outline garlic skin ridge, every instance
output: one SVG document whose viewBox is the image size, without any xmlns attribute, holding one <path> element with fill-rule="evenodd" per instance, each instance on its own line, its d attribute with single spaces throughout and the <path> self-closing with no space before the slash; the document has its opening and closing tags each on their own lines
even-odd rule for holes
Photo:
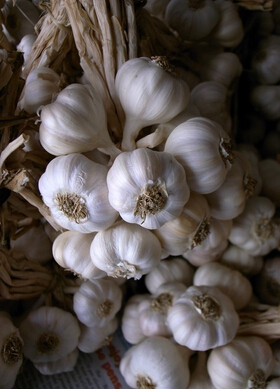
<svg viewBox="0 0 280 389">
<path fill-rule="evenodd" d="M 130 152 L 122 152 L 116 159 L 107 174 L 108 198 L 111 205 L 120 215 L 125 222 L 138 224 L 145 228 L 152 229 L 158 228 L 167 222 L 174 219 L 180 215 L 184 206 L 188 201 L 190 194 L 189 187 L 187 183 L 184 169 L 176 160 L 173 156 L 167 153 L 155 151 L 145 148 L 141 148 Z"/>
</svg>

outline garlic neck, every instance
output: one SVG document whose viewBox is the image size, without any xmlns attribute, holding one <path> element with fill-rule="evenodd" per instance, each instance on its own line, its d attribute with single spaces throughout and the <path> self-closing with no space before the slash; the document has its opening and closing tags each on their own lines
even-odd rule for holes
<svg viewBox="0 0 280 389">
<path fill-rule="evenodd" d="M 192 249 L 202 243 L 204 239 L 206 239 L 210 232 L 210 219 L 208 218 L 204 218 L 204 219 L 200 225 L 194 237 L 190 248 Z"/>
<path fill-rule="evenodd" d="M 56 194 L 54 201 L 57 205 L 58 209 L 70 220 L 72 220 L 77 223 L 81 223 L 86 221 L 88 217 L 88 210 L 86 206 L 85 201 L 82 197 L 74 193 L 66 192 L 62 193 L 60 192 Z"/>
<path fill-rule="evenodd" d="M 220 317 L 221 312 L 221 308 L 219 303 L 217 300 L 210 296 L 205 294 L 206 295 L 199 295 L 194 297 L 193 302 L 194 305 L 197 310 L 205 320 L 210 320 L 217 321 Z"/>
<path fill-rule="evenodd" d="M 52 352 L 58 347 L 59 343 L 60 343 L 59 338 L 55 333 L 50 332 L 48 333 L 43 333 L 39 338 L 37 342 L 37 349 L 39 353 L 43 355 L 48 354 Z"/>
<path fill-rule="evenodd" d="M 154 389 L 156 388 L 156 384 L 154 383 L 153 382 L 150 377 L 146 376 L 142 376 L 138 375 L 137 377 L 136 386 L 137 384 L 137 389 Z"/>
<path fill-rule="evenodd" d="M 148 184 L 138 197 L 135 209 L 134 210 L 134 216 L 140 216 L 142 220 L 142 223 L 144 223 L 147 215 L 154 215 L 164 207 L 166 203 L 168 196 L 166 189 L 165 183 L 160 182 L 156 182 L 149 185 Z"/>
<path fill-rule="evenodd" d="M 226 166 L 230 166 L 233 164 L 234 160 L 234 155 L 232 151 L 232 144 L 230 140 L 226 140 L 222 138 L 221 138 L 219 147 L 220 153 L 220 154 L 225 165 Z"/>
<path fill-rule="evenodd" d="M 17 362 L 22 359 L 23 355 L 23 344 L 20 338 L 14 333 L 9 336 L 5 341 L 2 348 L 2 355 L 3 359 L 6 364 L 12 364 Z"/>
<path fill-rule="evenodd" d="M 254 193 L 257 182 L 256 180 L 248 175 L 245 175 L 243 182 L 244 186 L 244 188 L 246 199 L 253 195 Z"/>
<path fill-rule="evenodd" d="M 247 389 L 265 389 L 267 385 L 264 372 L 260 369 L 257 369 L 250 377 L 248 381 L 248 384 Z"/>
<path fill-rule="evenodd" d="M 164 315 L 166 315 L 168 311 L 168 309 L 172 306 L 173 300 L 173 296 L 169 293 L 161 293 L 161 294 L 152 300 L 150 305 L 152 310 L 156 311 Z"/>
</svg>

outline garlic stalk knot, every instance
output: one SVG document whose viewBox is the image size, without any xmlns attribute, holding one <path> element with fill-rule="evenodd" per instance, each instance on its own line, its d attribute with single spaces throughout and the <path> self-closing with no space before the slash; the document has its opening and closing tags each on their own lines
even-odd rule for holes
<svg viewBox="0 0 280 389">
<path fill-rule="evenodd" d="M 197 231 L 194 236 L 190 249 L 192 249 L 202 243 L 204 239 L 206 239 L 210 232 L 210 219 L 208 218 L 204 218 L 199 227 Z"/>
<path fill-rule="evenodd" d="M 116 266 L 113 272 L 107 274 L 109 275 L 109 276 L 117 278 L 118 277 L 123 277 L 128 279 L 131 278 L 137 279 L 141 278 L 141 273 L 137 267 L 137 266 L 134 265 L 124 260 L 121 260 Z"/>
<path fill-rule="evenodd" d="M 255 188 L 257 183 L 257 180 L 249 176 L 250 175 L 245 175 L 243 182 L 245 191 L 245 195 L 246 199 L 253 195 L 254 193 Z"/>
<path fill-rule="evenodd" d="M 220 153 L 220 154 L 225 165 L 226 166 L 230 167 L 233 163 L 234 161 L 234 154 L 232 150 L 232 148 L 233 150 L 232 143 L 228 138 L 227 140 L 222 138 L 221 138 L 219 147 Z"/>
<path fill-rule="evenodd" d="M 147 185 L 142 193 L 138 196 L 136 205 L 134 211 L 134 216 L 140 216 L 142 220 L 142 224 L 144 223 L 147 215 L 154 215 L 164 207 L 168 198 L 168 192 L 167 194 L 165 183 L 164 183 L 158 181 L 150 185 Z"/>
<path fill-rule="evenodd" d="M 267 385 L 264 372 L 260 369 L 257 369 L 250 377 L 248 381 L 248 389 L 265 389 Z"/>
<path fill-rule="evenodd" d="M 253 232 L 258 239 L 263 240 L 269 239 L 273 234 L 274 232 L 274 225 L 271 219 L 269 218 L 263 218 L 255 222 Z"/>
<path fill-rule="evenodd" d="M 169 293 L 161 293 L 160 295 L 153 299 L 152 300 L 150 304 L 152 310 L 159 312 L 164 315 L 166 315 L 168 311 L 168 309 L 172 306 L 173 300 L 173 296 Z"/>
<path fill-rule="evenodd" d="M 48 354 L 55 350 L 58 346 L 60 342 L 58 337 L 57 334 L 50 332 L 46 332 L 48 333 L 44 333 L 38 338 L 37 343 L 37 349 L 40 354 L 45 355 L 43 354 Z"/>
<path fill-rule="evenodd" d="M 100 304 L 99 304 L 97 312 L 100 317 L 104 317 L 108 316 L 111 311 L 112 308 L 114 304 L 113 303 L 113 302 L 107 299 L 108 300 L 106 300 Z"/>
<path fill-rule="evenodd" d="M 221 308 L 219 302 L 215 299 L 209 295 L 203 294 L 204 295 L 199 295 L 194 297 L 193 299 L 193 303 L 195 307 L 197 310 L 205 320 L 211 320 L 215 321 L 219 319 L 220 317 L 221 312 Z"/>
<path fill-rule="evenodd" d="M 85 200 L 81 197 L 74 193 L 64 192 L 66 193 L 57 193 L 55 197 L 54 201 L 57 205 L 58 209 L 70 220 L 74 220 L 77 224 L 82 223 L 86 221 L 88 217 L 88 210 L 85 203 Z"/>
<path fill-rule="evenodd" d="M 175 66 L 171 65 L 166 56 L 152 56 L 151 58 L 151 62 L 158 66 L 164 70 L 172 76 L 175 77 L 179 76 L 178 75 Z"/>
<path fill-rule="evenodd" d="M 146 376 L 137 375 L 137 379 L 136 383 L 137 389 L 155 389 L 157 385 L 154 383 L 153 382 L 150 377 Z"/>
<path fill-rule="evenodd" d="M 22 359 L 23 353 L 23 343 L 16 333 L 12 333 L 6 340 L 3 345 L 2 350 L 2 355 L 3 359 L 6 364 L 12 364 L 17 362 Z"/>
<path fill-rule="evenodd" d="M 188 2 L 188 6 L 190 10 L 195 11 L 204 7 L 205 5 L 205 0 L 189 0 Z"/>
</svg>

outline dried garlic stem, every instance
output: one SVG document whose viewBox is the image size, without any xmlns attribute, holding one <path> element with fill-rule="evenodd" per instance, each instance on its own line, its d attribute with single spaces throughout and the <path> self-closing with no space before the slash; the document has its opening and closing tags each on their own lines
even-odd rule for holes
<svg viewBox="0 0 280 389">
<path fill-rule="evenodd" d="M 248 389 L 265 389 L 267 385 L 266 382 L 265 374 L 264 373 L 261 369 L 257 369 L 250 377 L 248 381 Z"/>
<path fill-rule="evenodd" d="M 151 378 L 147 376 L 143 376 L 139 375 L 137 377 L 136 386 L 137 384 L 137 389 L 154 389 L 156 388 L 156 384 L 154 383 L 153 382 Z"/>
<path fill-rule="evenodd" d="M 193 302 L 194 305 L 201 315 L 205 320 L 212 320 L 217 321 L 220 317 L 221 311 L 220 313 L 221 308 L 219 302 L 215 299 L 212 297 L 208 295 L 199 295 L 194 297 Z"/>
<path fill-rule="evenodd" d="M 153 299 L 152 300 L 150 304 L 152 310 L 162 313 L 164 315 L 166 315 L 168 311 L 168 309 L 172 306 L 173 300 L 173 296 L 169 293 L 161 293 L 160 295 Z"/>
<path fill-rule="evenodd" d="M 13 152 L 20 147 L 29 140 L 29 136 L 25 134 L 22 134 L 13 141 L 9 143 L 5 149 L 1 152 L 0 159 L 0 179 L 2 179 L 3 173 L 3 166 L 5 161 L 12 152 Z"/>
<path fill-rule="evenodd" d="M 17 362 L 23 358 L 23 344 L 22 340 L 18 337 L 17 333 L 13 333 L 6 339 L 3 345 L 1 352 L 3 359 L 6 364 L 12 364 Z"/>
</svg>

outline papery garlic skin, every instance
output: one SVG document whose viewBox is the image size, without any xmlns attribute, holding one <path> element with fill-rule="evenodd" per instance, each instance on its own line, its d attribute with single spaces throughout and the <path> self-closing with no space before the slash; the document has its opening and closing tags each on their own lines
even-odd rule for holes
<svg viewBox="0 0 280 389">
<path fill-rule="evenodd" d="M 263 339 L 259 337 L 253 336 L 242 337 L 238 336 L 231 342 L 226 345 L 222 346 L 211 351 L 207 364 L 208 373 L 215 388 L 220 389 L 237 388 L 235 389 L 254 388 L 266 388 L 266 381 L 272 371 L 273 365 L 273 358 L 271 349 L 268 343 Z"/>
<path fill-rule="evenodd" d="M 79 339 L 78 348 L 81 351 L 85 353 L 91 353 L 96 351 L 100 348 L 110 343 L 112 336 L 117 329 L 118 325 L 118 319 L 119 318 L 115 317 L 104 326 L 102 327 L 89 327 L 81 323 L 80 326 L 81 330 L 81 334 Z"/>
<path fill-rule="evenodd" d="M 140 130 L 146 126 L 162 122 L 167 122 L 181 112 L 188 105 L 190 92 L 188 86 L 182 79 L 178 78 L 165 57 L 154 57 L 150 58 L 144 57 L 138 57 L 126 61 L 119 69 L 116 75 L 115 82 L 116 92 L 119 98 L 125 113 L 125 125 L 123 131 L 123 137 L 121 147 L 123 151 L 135 150 L 135 140 Z"/>
<path fill-rule="evenodd" d="M 239 324 L 239 317 L 230 298 L 220 291 L 217 287 L 211 286 L 203 286 L 192 286 L 187 289 L 168 311 L 167 318 L 167 323 L 171 330 L 175 341 L 181 345 L 185 346 L 192 350 L 200 351 L 204 351 L 221 346 L 229 342 L 235 337 Z"/>
<path fill-rule="evenodd" d="M 108 195 L 109 201 L 111 205 L 120 215 L 125 222 L 138 224 L 145 228 L 152 229 L 158 228 L 170 220 L 172 220 L 179 216 L 184 206 L 189 199 L 190 191 L 186 180 L 184 168 L 179 164 L 173 156 L 167 153 L 154 151 L 146 148 L 142 148 L 129 152 L 123 152 L 116 158 L 107 175 Z"/>
<path fill-rule="evenodd" d="M 77 347 L 80 334 L 80 330 L 77 318 L 72 314 L 54 306 L 40 306 L 42 307 L 30 311 L 20 324 L 20 332 L 24 342 L 24 346 L 23 351 L 25 356 L 33 362 L 40 362 L 44 363 L 57 361 L 66 356 Z"/>
<path fill-rule="evenodd" d="M 60 226 L 65 229 L 79 231 L 85 233 L 95 232 L 109 227 L 118 217 L 118 213 L 111 206 L 108 199 L 108 190 L 106 180 L 108 169 L 104 166 L 94 162 L 79 153 L 69 154 L 70 155 L 56 157 L 48 164 L 46 169 L 38 181 L 39 190 L 42 196 L 44 203 L 48 206 L 53 217 Z"/>
<path fill-rule="evenodd" d="M 231 141 L 229 136 L 218 123 L 206 118 L 198 117 L 200 118 L 193 118 L 177 126 L 170 134 L 166 142 L 164 150 L 174 156 L 185 168 L 187 181 L 189 186 L 192 191 L 202 194 L 210 193 L 217 189 L 223 182 L 234 161 L 234 154 L 233 156 Z"/>
<path fill-rule="evenodd" d="M 144 279 L 145 285 L 150 293 L 154 294 L 162 284 L 164 284 L 168 282 L 177 281 L 186 285 L 187 287 L 192 285 L 194 273 L 193 267 L 183 258 L 178 256 L 179 257 L 172 257 L 165 259 L 161 260 L 161 262 L 147 274 L 146 274 Z"/>
<path fill-rule="evenodd" d="M 237 270 L 233 270 L 226 266 L 218 262 L 211 262 L 203 265 L 198 268 L 195 273 L 193 283 L 196 286 L 206 285 L 213 286 L 217 287 L 232 300 L 236 310 L 244 309 L 251 299 L 253 295 L 253 291 L 252 286 L 250 281 Z"/>
<path fill-rule="evenodd" d="M 145 339 L 138 344 L 133 346 L 126 351 L 121 360 L 120 365 L 120 371 L 126 382 L 131 388 L 143 388 L 147 387 L 153 389 L 185 389 L 189 382 L 189 370 L 179 350 L 178 346 L 168 339 L 163 337 L 154 336 Z"/>
<path fill-rule="evenodd" d="M 20 334 L 18 329 L 14 325 L 9 314 L 5 311 L 0 311 L 0 325 L 1 329 L 0 348 L 1 352 L 0 365 L 1 389 L 11 389 L 13 388 L 19 371 L 22 365 L 23 359 L 23 340 Z"/>
<path fill-rule="evenodd" d="M 92 279 L 105 277 L 107 274 L 95 266 L 91 260 L 90 253 L 90 246 L 94 237 L 96 234 L 96 232 L 87 234 L 82 233 L 78 231 L 65 231 L 58 236 L 53 243 L 52 250 L 55 261 L 62 267 L 85 279 Z"/>
<path fill-rule="evenodd" d="M 106 272 L 108 276 L 117 277 L 121 277 L 139 279 L 153 268 L 158 265 L 161 259 L 162 248 L 158 239 L 151 231 L 136 224 L 130 224 L 123 221 L 119 221 L 107 229 L 96 234 L 91 245 L 90 252 L 91 258 L 95 266 Z"/>
<path fill-rule="evenodd" d="M 132 344 L 136 344 L 140 342 L 146 338 L 142 331 L 140 326 L 139 319 L 138 308 L 140 303 L 149 297 L 148 293 L 143 294 L 135 294 L 130 297 L 126 302 L 124 306 L 121 322 L 121 327 L 122 333 L 126 341 Z"/>
<path fill-rule="evenodd" d="M 49 362 L 34 362 L 35 367 L 41 374 L 46 375 L 51 375 L 63 373 L 73 371 L 76 365 L 78 359 L 79 353 L 78 347 L 74 349 L 74 350 L 64 357 L 58 360 Z"/>
<path fill-rule="evenodd" d="M 254 256 L 265 255 L 279 246 L 280 234 L 280 226 L 276 219 L 274 219 L 275 211 L 275 206 L 269 198 L 262 196 L 253 196 L 247 200 L 244 211 L 238 217 L 234 219 L 231 231 L 228 240 L 233 244 L 245 250 L 250 254 Z"/>
<path fill-rule="evenodd" d="M 121 307 L 123 295 L 121 289 L 113 280 L 107 279 L 96 279 L 98 280 L 87 281 L 83 282 L 79 288 L 74 294 L 73 301 L 73 308 L 80 322 L 89 327 L 102 327 L 106 325 L 114 318 Z"/>
</svg>

